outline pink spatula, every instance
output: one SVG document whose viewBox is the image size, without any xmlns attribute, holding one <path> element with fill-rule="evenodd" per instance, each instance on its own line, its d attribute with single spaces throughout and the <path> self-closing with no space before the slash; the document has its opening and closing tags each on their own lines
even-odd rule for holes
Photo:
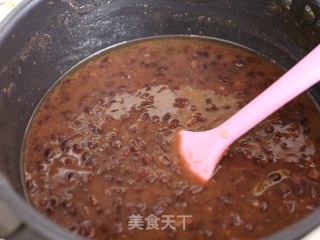
<svg viewBox="0 0 320 240">
<path fill-rule="evenodd" d="M 186 164 L 187 168 L 191 170 L 197 178 L 203 182 L 207 182 L 211 177 L 215 168 L 229 146 L 237 139 L 255 126 L 274 112 L 301 93 L 313 85 L 320 81 L 320 44 L 310 53 L 272 85 L 234 115 L 227 120 L 222 124 L 214 129 L 202 132 L 193 132 L 183 130 L 179 132 L 180 143 L 180 147 L 179 151 Z"/>
</svg>

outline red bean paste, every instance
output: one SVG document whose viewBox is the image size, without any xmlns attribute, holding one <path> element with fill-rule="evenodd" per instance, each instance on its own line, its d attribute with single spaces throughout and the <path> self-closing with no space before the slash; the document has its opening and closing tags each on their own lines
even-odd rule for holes
<svg viewBox="0 0 320 240">
<path fill-rule="evenodd" d="M 211 180 L 205 185 L 199 184 L 185 169 L 173 151 L 174 137 L 179 129 L 198 131 L 210 129 L 220 124 L 265 89 L 284 73 L 279 67 L 255 53 L 230 44 L 201 38 L 182 37 L 178 38 L 161 38 L 138 41 L 108 50 L 92 58 L 70 72 L 51 89 L 37 110 L 27 131 L 23 156 L 25 187 L 31 204 L 50 219 L 73 232 L 95 240 L 110 239 L 249 239 L 267 236 L 299 220 L 320 205 L 320 118 L 316 108 L 306 94 L 300 96 L 271 116 L 233 144 L 218 166 Z"/>
</svg>

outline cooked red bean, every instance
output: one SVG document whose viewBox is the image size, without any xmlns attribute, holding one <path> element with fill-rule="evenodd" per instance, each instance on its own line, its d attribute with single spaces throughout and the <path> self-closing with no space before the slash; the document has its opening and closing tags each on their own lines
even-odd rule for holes
<svg viewBox="0 0 320 240">
<path fill-rule="evenodd" d="M 54 221 L 73 232 L 95 240 L 110 239 L 241 239 L 261 239 L 295 222 L 320 206 L 320 143 L 318 134 L 320 130 L 320 115 L 305 94 L 300 96 L 264 121 L 233 144 L 217 168 L 211 180 L 205 185 L 200 184 L 185 167 L 177 150 L 176 136 L 179 130 L 202 131 L 218 126 L 261 92 L 284 73 L 281 69 L 252 52 L 228 44 L 205 39 L 179 37 L 139 41 L 107 52 L 95 57 L 70 73 L 55 87 L 43 101 L 31 122 L 27 133 L 23 155 L 26 191 L 33 206 Z M 142 226 L 145 230 L 129 230 L 129 218 L 139 214 L 143 217 Z M 160 230 L 146 230 L 148 218 L 153 214 L 157 217 Z M 174 215 L 175 232 L 168 228 L 162 230 L 165 215 Z M 186 231 L 182 229 L 184 220 Z M 191 216 L 183 220 L 184 215 Z"/>
</svg>

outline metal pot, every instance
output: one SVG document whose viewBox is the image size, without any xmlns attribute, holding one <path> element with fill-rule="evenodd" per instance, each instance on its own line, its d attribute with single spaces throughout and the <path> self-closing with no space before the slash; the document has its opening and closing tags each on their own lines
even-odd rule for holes
<svg viewBox="0 0 320 240">
<path fill-rule="evenodd" d="M 24 0 L 0 25 L 0 170 L 0 198 L 4 200 L 24 223 L 9 239 L 81 239 L 80 237 L 72 235 L 48 220 L 30 207 L 25 198 L 22 181 L 20 157 L 23 137 L 29 120 L 36 106 L 49 87 L 63 74 L 78 62 L 97 51 L 117 43 L 138 38 L 161 35 L 200 35 L 220 38 L 238 43 L 257 51 L 274 60 L 285 68 L 289 68 L 320 42 L 320 0 L 292 0 L 218 0 L 214 1 L 206 0 L 65 0 L 51 1 L 47 0 Z M 320 211 L 316 210 L 301 221 L 269 237 L 271 239 L 298 239 L 320 224 Z M 320 103 L 320 84 L 309 90 L 315 102 Z"/>
</svg>

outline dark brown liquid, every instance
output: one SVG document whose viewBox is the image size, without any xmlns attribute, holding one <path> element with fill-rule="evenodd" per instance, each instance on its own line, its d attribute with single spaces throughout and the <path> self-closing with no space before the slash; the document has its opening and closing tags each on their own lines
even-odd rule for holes
<svg viewBox="0 0 320 240">
<path fill-rule="evenodd" d="M 232 145 L 227 155 L 223 158 L 211 180 L 204 186 L 197 184 L 180 165 L 178 157 L 172 153 L 173 136 L 180 128 L 198 131 L 211 129 L 228 118 L 267 87 L 283 73 L 280 69 L 266 60 L 244 49 L 215 41 L 192 38 L 165 38 L 137 42 L 114 49 L 90 60 L 66 76 L 46 97 L 36 112 L 26 136 L 26 142 L 23 156 L 26 188 L 31 202 L 34 207 L 57 223 L 77 233 L 95 239 L 247 239 L 266 236 L 295 222 L 319 206 L 320 202 L 320 168 L 319 164 L 320 142 L 320 116 L 306 95 L 301 96 L 274 114 Z M 141 224 L 130 230 L 134 216 L 143 220 Z M 152 216 L 157 223 L 150 227 Z M 175 230 L 165 224 L 169 220 Z"/>
</svg>

